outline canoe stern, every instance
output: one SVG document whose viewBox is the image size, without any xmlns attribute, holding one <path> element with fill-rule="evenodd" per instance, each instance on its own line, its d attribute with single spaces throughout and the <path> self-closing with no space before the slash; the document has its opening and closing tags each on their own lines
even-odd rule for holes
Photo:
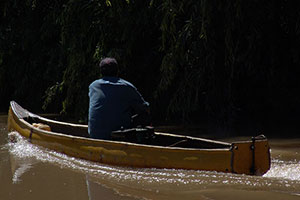
<svg viewBox="0 0 300 200">
<path fill-rule="evenodd" d="M 235 173 L 242 174 L 240 173 L 251 175 L 262 175 L 266 173 L 270 168 L 271 163 L 270 152 L 270 147 L 268 143 L 268 141 L 264 136 L 260 136 L 258 137 L 252 138 L 252 141 L 241 142 L 237 142 L 232 144 L 232 171 Z"/>
</svg>

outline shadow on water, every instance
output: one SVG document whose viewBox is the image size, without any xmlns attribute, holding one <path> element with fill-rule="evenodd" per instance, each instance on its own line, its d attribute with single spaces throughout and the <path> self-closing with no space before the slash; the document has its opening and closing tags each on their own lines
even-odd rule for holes
<svg viewBox="0 0 300 200">
<path fill-rule="evenodd" d="M 111 166 L 74 158 L 33 145 L 23 138 L 16 132 L 11 132 L 18 138 L 16 142 L 9 142 L 1 136 L 1 154 L 6 154 L 6 161 L 1 160 L 0 169 L 4 162 L 10 167 L 9 171 L 11 175 L 5 178 L 6 184 L 11 184 L 11 188 L 20 185 L 32 185 L 27 187 L 25 191 L 21 189 L 12 192 L 16 192 L 21 194 L 7 194 L 8 199 L 19 199 L 9 197 L 26 197 L 24 199 L 38 199 L 42 196 L 46 199 L 56 198 L 57 199 L 113 199 L 166 199 L 234 199 L 273 199 L 271 200 L 284 199 L 289 200 L 296 199 L 300 199 L 300 140 L 277 140 L 271 141 L 272 153 L 272 168 L 263 176 L 253 176 L 189 170 L 155 169 L 142 169 Z M 49 191 L 46 186 L 37 196 L 23 195 L 35 190 L 34 185 L 46 184 L 42 181 L 48 181 Z M 42 176 L 47 177 L 46 180 L 40 180 Z M 1 135 L 6 131 L 1 128 Z M 53 193 L 60 194 L 55 196 Z"/>
</svg>

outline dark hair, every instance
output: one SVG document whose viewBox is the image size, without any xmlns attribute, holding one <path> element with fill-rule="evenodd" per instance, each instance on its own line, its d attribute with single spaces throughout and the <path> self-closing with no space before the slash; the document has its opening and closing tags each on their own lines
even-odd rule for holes
<svg viewBox="0 0 300 200">
<path fill-rule="evenodd" d="M 100 67 L 101 74 L 104 76 L 117 76 L 118 74 L 118 64 L 115 58 L 106 58 L 102 59 L 99 65 Z"/>
</svg>

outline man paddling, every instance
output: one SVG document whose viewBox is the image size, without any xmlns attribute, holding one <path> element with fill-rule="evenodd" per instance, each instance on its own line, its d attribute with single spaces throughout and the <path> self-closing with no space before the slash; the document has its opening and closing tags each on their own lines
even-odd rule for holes
<svg viewBox="0 0 300 200">
<path fill-rule="evenodd" d="M 117 130 L 129 128 L 132 126 L 132 116 L 146 112 L 149 108 L 149 103 L 145 101 L 134 85 L 127 81 L 118 77 L 118 64 L 115 58 L 105 58 L 100 63 L 100 70 L 103 78 L 94 81 L 89 87 L 89 112 L 88 131 L 91 137 L 91 138 L 104 139 L 111 139 L 111 132 Z"/>
</svg>

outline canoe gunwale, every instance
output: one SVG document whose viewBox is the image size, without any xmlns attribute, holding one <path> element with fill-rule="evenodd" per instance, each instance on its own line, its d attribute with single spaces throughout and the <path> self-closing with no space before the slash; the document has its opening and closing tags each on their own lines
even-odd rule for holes
<svg viewBox="0 0 300 200">
<path fill-rule="evenodd" d="M 233 144 L 224 142 L 211 140 L 207 139 L 191 137 L 192 136 L 175 135 L 175 134 L 159 132 L 155 132 L 156 135 L 160 135 L 180 138 L 181 139 L 187 139 L 196 140 L 200 142 L 206 142 L 218 145 L 224 145 L 223 149 L 219 147 L 217 148 L 196 148 L 176 147 L 164 146 L 144 144 L 139 144 L 130 142 L 96 139 L 87 137 L 70 135 L 58 132 L 53 131 L 49 131 L 41 129 L 35 127 L 26 120 L 26 118 L 35 118 L 47 122 L 51 122 L 56 124 L 70 126 L 76 128 L 78 127 L 83 128 L 87 128 L 87 125 L 81 125 L 63 122 L 58 121 L 45 118 L 30 112 L 17 104 L 16 102 L 12 101 L 11 104 L 11 108 L 13 112 L 13 116 L 15 120 L 19 120 L 22 124 L 26 125 L 27 129 L 31 130 L 32 129 L 34 133 L 38 133 L 42 134 L 55 136 L 64 138 L 64 137 L 83 142 L 93 143 L 108 144 L 120 144 L 136 146 L 144 146 L 158 148 L 176 149 L 180 150 L 184 149 L 193 150 L 215 151 L 216 150 L 220 151 L 229 150 Z"/>
<path fill-rule="evenodd" d="M 97 144 L 108 144 L 106 145 L 113 144 L 117 144 L 128 145 L 138 147 L 143 147 L 167 149 L 181 150 L 198 151 L 230 151 L 232 147 L 217 148 L 213 149 L 205 148 L 188 148 L 178 147 L 158 146 L 154 145 L 138 144 L 129 142 L 121 141 L 117 141 L 105 140 L 89 138 L 84 137 L 80 136 L 67 135 L 62 133 L 54 132 L 40 129 L 35 127 L 23 119 L 19 119 L 20 123 L 23 123 L 26 127 L 30 131 L 35 134 L 42 134 L 48 136 L 53 136 L 57 137 L 68 138 L 72 140 L 76 140 L 78 142 L 84 143 L 88 143 L 89 147 L 92 143 L 93 146 L 97 146 Z M 165 134 L 163 133 L 157 133 L 160 134 Z"/>
</svg>

